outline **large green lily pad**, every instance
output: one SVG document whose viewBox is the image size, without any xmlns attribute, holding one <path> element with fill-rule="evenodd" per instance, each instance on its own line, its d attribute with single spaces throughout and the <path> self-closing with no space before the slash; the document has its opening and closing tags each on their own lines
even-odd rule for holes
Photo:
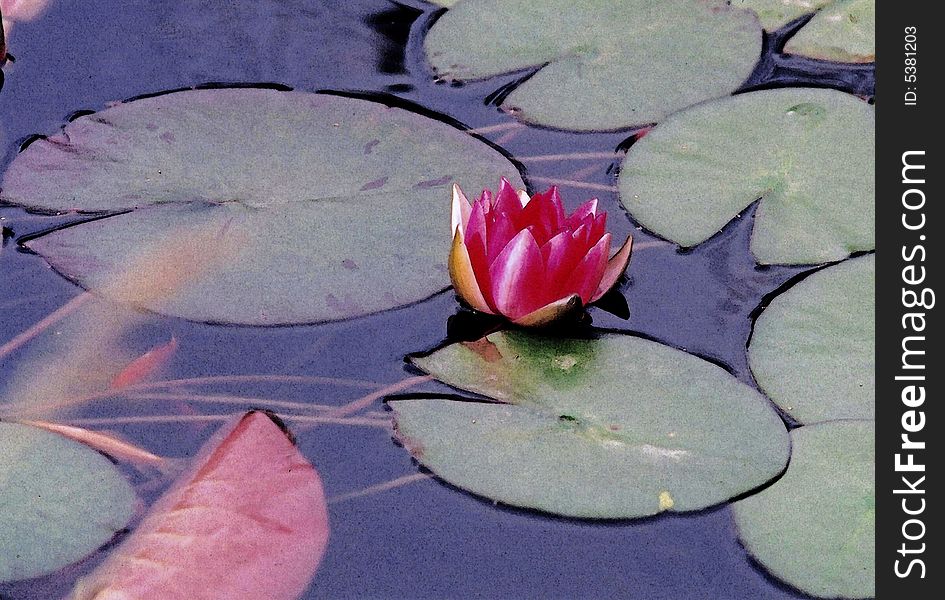
<svg viewBox="0 0 945 600">
<path fill-rule="evenodd" d="M 772 31 L 799 17 L 817 11 L 813 18 L 788 40 L 784 49 L 785 53 L 801 55 L 813 58 L 843 62 L 870 62 L 875 60 L 875 0 L 733 0 L 732 5 L 741 8 L 746 8 L 755 12 L 766 30 Z"/>
<path fill-rule="evenodd" d="M 493 334 L 476 343 L 450 345 L 413 363 L 452 386 L 486 395 L 503 403 L 453 401 L 434 398 L 391 402 L 399 438 L 417 460 L 449 483 L 499 502 L 563 515 L 592 518 L 638 518 L 666 510 L 691 511 L 714 505 L 762 484 L 782 471 L 789 455 L 788 434 L 766 398 L 716 365 L 659 343 L 624 335 L 607 334 L 593 340 L 569 340 L 509 332 Z"/>
<path fill-rule="evenodd" d="M 839 419 L 873 419 L 875 415 L 874 333 L 875 319 L 875 260 L 873 254 L 848 260 L 817 272 L 801 281 L 773 299 L 756 320 L 748 350 L 750 367 L 758 384 L 774 401 L 799 422 L 810 423 Z"/>
<path fill-rule="evenodd" d="M 446 12 L 431 28 L 424 43 L 427 57 L 437 76 L 458 80 L 476 80 L 528 68 L 539 70 L 510 94 L 502 105 L 526 121 L 558 128 L 578 130 L 610 130 L 655 122 L 675 111 L 704 100 L 727 95 L 740 86 L 751 73 L 762 51 L 762 30 L 754 14 L 732 8 L 721 0 L 661 0 L 595 0 L 577 3 L 570 0 L 463 0 Z"/>
<path fill-rule="evenodd" d="M 793 88 L 748 93 L 700 105 L 667 118 L 633 146 L 624 161 L 619 178 L 620 199 L 638 222 L 660 236 L 689 248 L 706 240 L 758 199 L 750 248 L 759 263 L 806 264 L 829 262 L 874 247 L 874 112 L 871 106 L 853 96 L 832 90 Z"/>
<path fill-rule="evenodd" d="M 57 231 L 28 243 L 66 276 L 91 289 L 113 296 L 114 284 L 132 265 L 152 287 L 167 279 L 167 289 L 153 291 L 138 300 L 145 308 L 190 319 L 260 325 L 323 321 L 358 316 L 420 300 L 449 285 L 445 262 L 449 249 L 449 186 L 458 181 L 467 191 L 494 187 L 504 174 L 518 187 L 524 187 L 513 164 L 498 152 L 453 126 L 403 110 L 363 100 L 326 95 L 255 89 L 222 89 L 178 92 L 122 104 L 70 122 L 60 134 L 33 143 L 13 161 L 3 179 L 3 200 L 47 210 L 134 211 Z M 196 269 L 186 259 L 175 260 L 174 252 L 207 255 L 206 268 Z M 182 249 L 167 241 L 184 240 Z"/>
<path fill-rule="evenodd" d="M 135 495 L 131 487 L 108 459 L 92 449 L 53 433 L 21 424 L 0 422 L 0 581 L 25 579 L 49 573 L 78 560 L 110 540 L 131 519 Z"/>
<path fill-rule="evenodd" d="M 741 540 L 749 552 L 776 577 L 808 594 L 826 598 L 866 598 L 874 596 L 874 564 L 875 554 L 874 423 L 870 421 L 846 421 L 806 426 L 792 431 L 792 455 L 790 464 L 783 477 L 766 489 L 733 504 L 733 509 Z"/>
</svg>

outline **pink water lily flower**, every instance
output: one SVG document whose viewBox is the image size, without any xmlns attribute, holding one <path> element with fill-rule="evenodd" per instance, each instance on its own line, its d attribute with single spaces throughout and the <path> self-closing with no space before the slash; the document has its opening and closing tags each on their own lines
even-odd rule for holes
<svg viewBox="0 0 945 600">
<path fill-rule="evenodd" d="M 629 236 L 613 257 L 609 259 L 612 235 L 606 232 L 606 212 L 598 210 L 597 198 L 585 202 L 568 217 L 565 213 L 557 189 L 553 187 L 530 198 L 524 190 L 515 190 L 504 177 L 495 196 L 487 189 L 472 206 L 458 185 L 454 184 L 452 191 L 452 222 L 453 240 L 449 261 L 449 272 L 456 292 L 463 301 L 478 311 L 503 316 L 521 326 L 543 326 L 597 300 L 613 287 L 628 266 L 633 239 Z"/>
</svg>

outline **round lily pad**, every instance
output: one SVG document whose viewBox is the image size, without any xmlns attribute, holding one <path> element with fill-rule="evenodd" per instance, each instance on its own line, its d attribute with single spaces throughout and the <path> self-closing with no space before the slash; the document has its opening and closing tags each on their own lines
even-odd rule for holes
<svg viewBox="0 0 945 600">
<path fill-rule="evenodd" d="M 107 542 L 126 525 L 132 515 L 135 495 L 131 487 L 108 459 L 88 447 L 47 431 L 15 423 L 0 423 L 0 581 L 26 579 L 49 573 L 82 558 Z"/>
<path fill-rule="evenodd" d="M 813 58 L 842 62 L 853 62 L 860 63 L 875 61 L 875 0 L 837 0 L 821 10 L 797 33 L 789 39 L 784 48 L 784 53 L 801 55 Z"/>
<path fill-rule="evenodd" d="M 257 89 L 216 89 L 178 92 L 121 104 L 70 122 L 61 133 L 33 143 L 14 160 L 3 178 L 3 200 L 43 210 L 131 211 L 53 232 L 28 243 L 58 270 L 85 287 L 116 298 L 114 282 L 133 267 L 154 290 L 136 303 L 155 311 L 196 320 L 261 325 L 313 322 L 353 317 L 418 301 L 448 286 L 446 259 L 449 249 L 449 187 L 454 181 L 471 190 L 493 187 L 502 175 L 524 188 L 514 165 L 497 151 L 453 126 L 404 110 L 364 100 L 327 95 Z M 207 256 L 206 260 L 188 261 L 185 256 Z"/>
<path fill-rule="evenodd" d="M 730 220 L 760 198 L 755 215 L 750 248 L 759 263 L 808 264 L 828 262 L 874 247 L 874 111 L 870 105 L 851 95 L 832 90 L 793 88 L 748 93 L 704 104 L 668 117 L 631 148 L 623 163 L 619 180 L 620 199 L 637 222 L 658 235 L 686 247 L 701 243 L 718 232 Z"/>
<path fill-rule="evenodd" d="M 438 77 L 455 80 L 475 80 L 524 69 L 538 70 L 506 97 L 502 106 L 526 121 L 553 127 L 576 130 L 610 130 L 655 122 L 675 111 L 704 100 L 727 95 L 740 86 L 751 73 L 762 51 L 762 30 L 753 13 L 732 8 L 721 0 L 668 0 L 653 2 L 646 0 L 596 0 L 578 3 L 568 0 L 463 0 L 446 12 L 431 28 L 425 41 L 426 56 Z"/>
<path fill-rule="evenodd" d="M 756 381 L 772 400 L 799 422 L 810 423 L 839 419 L 873 419 L 875 415 L 874 333 L 875 317 L 875 260 L 873 254 L 848 260 L 817 272 L 804 279 L 773 299 L 756 320 L 748 350 L 749 363 Z"/>
<path fill-rule="evenodd" d="M 714 505 L 759 486 L 781 472 L 789 456 L 788 434 L 766 398 L 716 365 L 667 346 L 632 336 L 609 334 L 590 340 L 571 340 L 508 332 L 493 334 L 477 342 L 451 345 L 413 361 L 421 368 L 452 386 L 483 394 L 503 403 L 446 400 L 433 398 L 389 402 L 395 413 L 397 436 L 418 461 L 449 483 L 500 502 L 570 516 L 592 518 L 636 518 L 667 510 L 690 511 Z"/>
<path fill-rule="evenodd" d="M 866 598 L 874 596 L 874 564 L 875 554 L 874 423 L 870 421 L 848 421 L 818 424 L 793 430 L 791 462 L 784 476 L 769 487 L 732 505 L 740 537 L 747 550 L 773 575 L 808 594 L 826 598 Z"/>
</svg>

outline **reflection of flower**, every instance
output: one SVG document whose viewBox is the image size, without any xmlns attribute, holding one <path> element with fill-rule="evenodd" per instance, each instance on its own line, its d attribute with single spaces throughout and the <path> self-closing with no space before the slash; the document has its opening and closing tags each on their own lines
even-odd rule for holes
<svg viewBox="0 0 945 600">
<path fill-rule="evenodd" d="M 612 235 L 606 232 L 606 213 L 597 209 L 597 198 L 587 201 L 566 217 L 556 187 L 529 198 L 524 190 L 516 191 L 504 177 L 495 198 L 487 189 L 472 206 L 458 185 L 453 186 L 452 209 L 453 242 L 449 260 L 449 271 L 455 289 L 462 300 L 478 311 L 505 316 L 517 324 L 527 326 L 545 325 L 600 298 L 617 282 L 629 262 L 632 240 L 629 236 L 617 253 L 608 260 Z"/>
</svg>

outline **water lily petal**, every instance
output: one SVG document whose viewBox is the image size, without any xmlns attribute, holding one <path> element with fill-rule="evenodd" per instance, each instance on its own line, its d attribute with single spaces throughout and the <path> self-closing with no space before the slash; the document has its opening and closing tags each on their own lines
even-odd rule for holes
<svg viewBox="0 0 945 600">
<path fill-rule="evenodd" d="M 489 265 L 486 242 L 487 238 L 486 222 L 487 218 L 484 213 L 485 205 L 480 199 L 473 205 L 463 242 L 465 246 L 481 292 L 488 301 L 491 296 L 489 289 Z"/>
<path fill-rule="evenodd" d="M 521 212 L 519 228 L 532 227 L 534 235 L 538 244 L 542 245 L 559 232 L 560 227 L 555 205 L 550 194 L 535 194 Z"/>
<path fill-rule="evenodd" d="M 591 231 L 590 239 L 591 243 L 595 243 L 600 240 L 606 231 L 607 212 L 603 212 L 595 215 Z"/>
<path fill-rule="evenodd" d="M 539 327 L 547 325 L 567 315 L 579 311 L 582 305 L 580 296 L 576 294 L 571 295 L 545 305 L 513 321 L 515 324 L 526 327 Z"/>
<path fill-rule="evenodd" d="M 460 232 L 461 236 L 465 236 L 465 230 L 468 223 L 472 209 L 469 201 L 458 184 L 454 183 L 452 187 L 452 196 L 451 219 L 452 233 Z"/>
<path fill-rule="evenodd" d="M 506 247 L 519 231 L 512 218 L 505 213 L 495 209 L 487 219 L 487 255 L 490 266 L 502 251 Z"/>
<path fill-rule="evenodd" d="M 493 205 L 494 210 L 505 213 L 514 220 L 517 220 L 519 214 L 522 210 L 523 206 L 518 194 L 508 180 L 503 177 L 500 182 L 499 189 Z"/>
<path fill-rule="evenodd" d="M 471 209 L 470 215 L 466 225 L 464 239 L 469 240 L 478 235 L 484 243 L 486 239 L 486 209 L 487 205 L 481 198 L 474 203 Z"/>
<path fill-rule="evenodd" d="M 520 201 L 523 207 L 527 205 L 530 200 L 526 190 L 518 190 L 517 192 Z"/>
<path fill-rule="evenodd" d="M 577 229 L 584 220 L 589 216 L 593 216 L 597 214 L 598 204 L 598 198 L 592 198 L 581 205 L 567 218 L 566 225 L 572 229 Z"/>
<path fill-rule="evenodd" d="M 545 276 L 541 252 L 531 232 L 527 229 L 518 233 L 493 262 L 489 270 L 493 303 L 500 313 L 513 320 L 529 313 L 543 304 L 541 299 Z"/>
<path fill-rule="evenodd" d="M 571 273 L 565 286 L 566 290 L 579 294 L 584 304 L 588 304 L 598 287 L 607 264 L 611 238 L 610 233 L 604 235 L 598 243 L 592 248 Z"/>
<path fill-rule="evenodd" d="M 455 290 L 459 297 L 474 309 L 489 314 L 495 314 L 486 301 L 478 283 L 467 248 L 464 244 L 459 230 L 454 235 L 451 251 L 449 257 L 449 274 Z"/>
<path fill-rule="evenodd" d="M 625 272 L 630 260 L 632 248 L 632 237 L 628 236 L 625 242 L 617 252 L 608 262 L 602 278 L 597 290 L 590 301 L 594 302 L 608 292 L 617 282 L 621 275 Z"/>
<path fill-rule="evenodd" d="M 572 242 L 572 233 L 568 230 L 564 230 L 553 237 L 541 247 L 542 255 L 545 264 L 546 292 L 550 298 L 555 299 L 565 296 L 565 285 L 574 269 L 586 254 L 586 248 L 581 244 Z"/>
<path fill-rule="evenodd" d="M 575 245 L 581 246 L 584 252 L 588 251 L 598 240 L 592 240 L 591 236 L 593 231 L 595 217 L 592 215 L 586 215 L 576 228 L 572 228 L 572 238 Z"/>
<path fill-rule="evenodd" d="M 491 190 L 484 189 L 478 201 L 478 202 L 482 203 L 483 207 L 484 214 L 489 214 L 492 208 L 493 204 L 493 198 Z"/>
</svg>

